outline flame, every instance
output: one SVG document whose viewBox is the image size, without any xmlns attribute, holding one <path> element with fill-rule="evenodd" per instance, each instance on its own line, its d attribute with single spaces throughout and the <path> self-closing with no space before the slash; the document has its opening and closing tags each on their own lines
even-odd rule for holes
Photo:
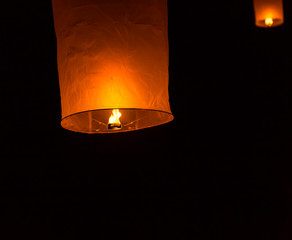
<svg viewBox="0 0 292 240">
<path fill-rule="evenodd" d="M 273 19 L 269 17 L 265 19 L 265 25 L 269 26 L 269 28 L 272 24 L 273 26 Z"/>
<path fill-rule="evenodd" d="M 120 118 L 122 114 L 119 111 L 119 109 L 113 109 L 112 112 L 111 116 L 110 116 L 108 124 L 111 125 L 117 126 L 121 126 L 121 123 L 119 119 Z"/>
</svg>

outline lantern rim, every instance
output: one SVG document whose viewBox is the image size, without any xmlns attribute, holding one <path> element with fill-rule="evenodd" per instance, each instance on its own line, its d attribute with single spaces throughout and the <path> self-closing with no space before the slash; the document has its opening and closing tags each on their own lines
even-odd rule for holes
<svg viewBox="0 0 292 240">
<path fill-rule="evenodd" d="M 273 24 L 270 26 L 265 24 L 265 19 L 261 19 L 256 21 L 255 25 L 258 27 L 263 28 L 271 28 L 279 26 L 283 24 L 284 23 L 284 19 L 280 18 L 273 18 Z"/>
<path fill-rule="evenodd" d="M 60 123 L 61 125 L 64 129 L 76 132 L 91 134 L 98 134 L 117 133 L 133 131 L 148 128 L 157 126 L 171 122 L 174 118 L 173 114 L 171 112 L 160 110 L 155 109 L 137 108 L 125 108 L 113 107 L 115 108 L 111 108 L 95 109 L 77 112 L 66 116 L 62 118 Z M 138 113 L 139 112 L 144 112 L 144 114 L 149 115 L 150 118 L 154 116 L 160 118 L 157 116 L 163 116 L 159 119 L 155 121 L 150 121 L 150 123 L 149 124 L 145 124 L 136 128 L 123 128 L 119 130 L 97 130 L 93 128 L 90 130 L 86 130 L 75 127 L 71 124 L 66 123 L 66 120 L 69 120 L 75 117 L 86 115 L 91 113 L 106 112 L 111 113 L 113 109 L 119 109 L 122 113 L 126 111 L 126 112 L 130 112 L 129 111 Z M 135 118 L 133 122 L 140 120 Z M 103 122 L 102 125 L 106 124 L 107 123 Z M 144 118 L 147 117 L 146 115 Z M 98 120 L 95 121 L 99 122 Z M 129 125 L 129 122 L 128 124 L 125 125 Z"/>
</svg>

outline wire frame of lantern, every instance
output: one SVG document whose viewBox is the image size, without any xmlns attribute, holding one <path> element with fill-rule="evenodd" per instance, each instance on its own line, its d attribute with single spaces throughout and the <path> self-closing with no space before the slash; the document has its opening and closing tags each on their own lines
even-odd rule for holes
<svg viewBox="0 0 292 240">
<path fill-rule="evenodd" d="M 280 25 L 284 23 L 283 3 L 282 0 L 253 0 L 254 9 L 255 17 L 255 25 L 259 27 L 269 28 L 270 27 L 275 27 Z"/>
<path fill-rule="evenodd" d="M 173 119 L 169 104 L 168 85 L 168 66 L 169 60 L 167 0 L 77 0 L 52 0 L 55 29 L 57 40 L 57 51 L 62 113 L 61 125 L 66 129 L 79 132 L 90 133 L 106 133 L 130 131 L 154 126 L 169 122 Z"/>
</svg>

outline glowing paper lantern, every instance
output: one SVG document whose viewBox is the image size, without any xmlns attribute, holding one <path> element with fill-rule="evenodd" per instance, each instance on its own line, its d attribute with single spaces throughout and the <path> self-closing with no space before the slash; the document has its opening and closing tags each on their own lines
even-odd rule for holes
<svg viewBox="0 0 292 240">
<path fill-rule="evenodd" d="M 255 21 L 255 25 L 259 27 L 273 27 L 281 25 L 284 21 L 283 6 L 282 0 L 254 0 L 253 3 L 254 3 Z"/>
<path fill-rule="evenodd" d="M 61 125 L 66 129 L 74 131 L 89 133 L 103 133 L 128 131 L 150 127 L 168 122 L 174 119 L 169 106 L 168 87 L 168 64 L 169 60 L 168 51 L 168 23 L 167 0 L 53 0 L 54 21 L 57 40 L 57 47 L 59 80 L 61 96 L 62 116 Z"/>
</svg>

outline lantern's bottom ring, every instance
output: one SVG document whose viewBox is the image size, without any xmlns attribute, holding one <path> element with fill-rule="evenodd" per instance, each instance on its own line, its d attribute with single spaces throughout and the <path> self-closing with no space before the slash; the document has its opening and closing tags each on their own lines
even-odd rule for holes
<svg viewBox="0 0 292 240">
<path fill-rule="evenodd" d="M 158 110 L 147 109 L 131 108 L 120 108 L 117 107 L 109 109 L 100 109 L 85 111 L 78 112 L 64 117 L 61 121 L 61 126 L 66 129 L 72 131 L 91 134 L 98 133 L 113 133 L 124 132 L 142 129 L 151 127 L 163 124 L 169 122 L 173 120 L 173 115 L 169 112 Z M 122 113 L 120 120 L 122 126 L 109 126 L 108 121 L 113 109 L 118 109 Z"/>
<path fill-rule="evenodd" d="M 265 24 L 265 19 L 260 20 L 256 21 L 256 26 L 260 27 L 269 28 L 278 26 L 283 24 L 284 23 L 283 19 L 277 18 L 273 18 L 272 21 L 273 19 L 273 24 L 271 25 L 270 26 Z"/>
</svg>

